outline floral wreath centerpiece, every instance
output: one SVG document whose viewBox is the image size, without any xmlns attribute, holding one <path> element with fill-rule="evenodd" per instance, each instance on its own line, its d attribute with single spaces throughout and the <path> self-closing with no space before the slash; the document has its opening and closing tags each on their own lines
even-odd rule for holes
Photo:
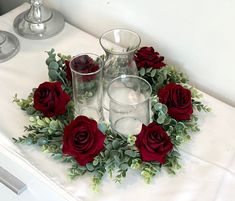
<svg viewBox="0 0 235 201">
<path fill-rule="evenodd" d="M 160 56 L 152 47 L 142 47 L 135 52 L 134 59 L 138 68 L 138 76 L 148 81 L 152 87 L 151 102 L 152 119 L 148 125 L 143 124 L 139 133 L 134 135 L 123 135 L 114 131 L 108 122 L 98 121 L 83 115 L 74 115 L 74 106 L 72 84 L 72 78 L 70 65 L 71 56 L 67 56 L 55 53 L 54 49 L 48 52 L 48 57 L 46 61 L 48 68 L 48 73 L 50 80 L 43 83 L 33 90 L 26 99 L 20 99 L 15 96 L 14 100 L 29 116 L 30 125 L 25 126 L 25 130 L 28 134 L 13 140 L 17 143 L 22 143 L 39 146 L 43 152 L 50 153 L 53 158 L 65 163 L 70 163 L 71 167 L 68 172 L 71 178 L 83 175 L 89 172 L 93 173 L 92 183 L 95 189 L 101 182 L 103 177 L 107 172 L 116 182 L 120 182 L 126 175 L 129 169 L 133 169 L 140 172 L 140 173 L 148 184 L 154 176 L 164 168 L 170 173 L 174 174 L 180 167 L 180 155 L 179 148 L 181 144 L 190 139 L 191 133 L 199 131 L 197 122 L 199 118 L 195 115 L 195 111 L 203 111 L 207 112 L 211 110 L 200 101 L 201 95 L 197 90 L 188 84 L 188 80 L 183 73 L 164 63 L 164 57 Z M 89 74 L 89 68 L 97 68 L 95 61 L 89 58 L 85 63 L 84 71 Z M 93 79 L 95 75 L 90 75 L 89 80 Z"/>
</svg>

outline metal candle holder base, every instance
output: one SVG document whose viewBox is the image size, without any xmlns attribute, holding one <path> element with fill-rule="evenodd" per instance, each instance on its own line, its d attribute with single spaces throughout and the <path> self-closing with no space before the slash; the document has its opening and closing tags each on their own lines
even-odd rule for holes
<svg viewBox="0 0 235 201">
<path fill-rule="evenodd" d="M 55 10 L 51 9 L 48 8 L 43 5 L 42 0 L 31 0 L 31 5 L 30 9 L 18 15 L 15 19 L 13 24 L 15 32 L 21 36 L 30 39 L 36 39 L 34 40 L 45 39 L 51 37 L 57 34 L 64 28 L 64 24 L 65 24 L 63 15 L 59 12 Z"/>
<path fill-rule="evenodd" d="M 20 47 L 19 40 L 12 34 L 8 32 L 0 30 L 0 63 L 4 62 L 8 60 L 14 56 L 18 53 Z"/>
</svg>

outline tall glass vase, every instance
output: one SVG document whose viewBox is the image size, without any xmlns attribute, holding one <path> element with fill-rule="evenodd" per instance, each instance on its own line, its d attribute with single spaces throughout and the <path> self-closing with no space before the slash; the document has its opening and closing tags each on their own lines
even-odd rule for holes
<svg viewBox="0 0 235 201">
<path fill-rule="evenodd" d="M 12 34 L 8 32 L 0 30 L 0 63 L 8 60 L 14 56 L 15 55 L 16 55 L 19 50 L 20 45 L 19 44 L 19 40 Z"/>
<path fill-rule="evenodd" d="M 134 60 L 134 53 L 138 48 L 140 44 L 141 40 L 137 33 L 126 29 L 115 29 L 105 32 L 100 38 L 100 44 L 105 52 L 106 54 L 104 69 L 103 90 L 104 90 L 103 95 L 103 105 L 104 109 L 109 110 L 109 104 L 110 100 L 107 94 L 107 88 L 110 82 L 115 78 L 121 75 L 138 75 L 138 72 L 136 64 Z"/>
<path fill-rule="evenodd" d="M 70 66 L 72 73 L 73 95 L 75 112 L 75 116 L 82 115 L 95 119 L 98 122 L 103 120 L 103 115 L 102 102 L 103 92 L 102 81 L 103 75 L 102 71 L 103 67 L 103 61 L 98 55 L 90 53 L 84 53 L 86 54 L 81 54 L 74 57 L 72 59 L 70 62 Z"/>
<path fill-rule="evenodd" d="M 18 15 L 15 19 L 13 24 L 15 32 L 21 36 L 30 39 L 45 39 L 53 36 L 60 32 L 63 28 L 65 23 L 62 14 L 55 10 L 49 8 L 43 5 L 43 0 L 30 0 L 31 4 L 29 9 L 22 13 Z"/>
</svg>

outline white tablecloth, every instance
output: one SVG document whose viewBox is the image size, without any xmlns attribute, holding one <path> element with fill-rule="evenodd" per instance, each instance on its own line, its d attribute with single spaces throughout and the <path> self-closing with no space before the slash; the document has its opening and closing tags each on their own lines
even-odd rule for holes
<svg viewBox="0 0 235 201">
<path fill-rule="evenodd" d="M 91 175 L 84 176 L 74 181 L 70 181 L 66 174 L 66 170 L 69 166 L 60 163 L 50 158 L 50 156 L 42 153 L 35 147 L 14 145 L 11 140 L 12 137 L 18 137 L 24 134 L 24 125 L 28 125 L 28 117 L 19 108 L 16 104 L 12 103 L 13 97 L 16 92 L 19 97 L 25 98 L 30 93 L 32 88 L 37 86 L 48 79 L 45 61 L 48 55 L 44 52 L 53 48 L 58 52 L 74 55 L 85 52 L 103 53 L 99 44 L 98 39 L 66 23 L 64 30 L 59 34 L 52 38 L 38 41 L 25 39 L 18 36 L 21 46 L 20 51 L 15 57 L 8 61 L 0 64 L 0 143 L 9 149 L 13 150 L 20 154 L 31 166 L 45 177 L 56 184 L 58 188 L 66 194 L 71 195 L 78 200 L 91 201 L 91 200 L 114 201 L 126 200 L 131 201 L 141 200 L 148 201 L 215 201 L 234 201 L 235 193 L 235 109 L 228 105 L 206 94 L 204 96 L 203 102 L 214 109 L 210 114 L 200 113 L 200 125 L 201 131 L 192 137 L 191 141 L 183 146 L 181 150 L 182 156 L 182 168 L 176 176 L 169 175 L 163 171 L 155 177 L 154 181 L 149 185 L 145 183 L 138 173 L 130 171 L 121 184 L 114 183 L 110 178 L 106 177 L 101 186 L 101 191 L 96 193 L 91 190 Z M 0 17 L 0 29 L 14 33 L 12 25 L 15 16 L 27 8 L 28 4 L 24 4 L 16 9 Z"/>
</svg>

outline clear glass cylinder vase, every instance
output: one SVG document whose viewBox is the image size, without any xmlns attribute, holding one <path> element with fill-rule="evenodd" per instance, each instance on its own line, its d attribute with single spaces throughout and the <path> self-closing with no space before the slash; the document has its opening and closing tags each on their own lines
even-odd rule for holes
<svg viewBox="0 0 235 201">
<path fill-rule="evenodd" d="M 144 79 L 138 76 L 127 75 L 123 75 L 116 78 L 109 84 L 107 93 L 110 99 L 109 114 L 109 119 L 111 126 L 112 130 L 121 134 L 126 135 L 135 135 L 139 133 L 142 127 L 142 124 L 148 125 L 150 122 L 150 118 L 151 104 L 150 99 L 152 91 L 151 85 Z"/>
<path fill-rule="evenodd" d="M 84 53 L 86 54 L 81 54 L 74 57 L 72 59 L 70 62 L 70 66 L 72 74 L 73 94 L 75 113 L 75 117 L 79 115 L 84 115 L 90 118 L 92 118 L 98 122 L 103 120 L 102 96 L 103 94 L 102 80 L 103 76 L 102 70 L 103 66 L 103 61 L 98 55 L 90 53 Z"/>
<path fill-rule="evenodd" d="M 105 32 L 99 39 L 101 47 L 102 47 L 106 54 L 105 58 L 104 71 L 103 69 L 104 74 L 103 85 L 104 92 L 103 105 L 104 109 L 109 110 L 109 98 L 107 94 L 107 88 L 110 82 L 117 77 L 121 75 L 138 75 L 138 70 L 136 64 L 134 60 L 134 55 L 140 44 L 141 40 L 138 34 L 132 31 L 125 29 L 116 29 Z"/>
</svg>

